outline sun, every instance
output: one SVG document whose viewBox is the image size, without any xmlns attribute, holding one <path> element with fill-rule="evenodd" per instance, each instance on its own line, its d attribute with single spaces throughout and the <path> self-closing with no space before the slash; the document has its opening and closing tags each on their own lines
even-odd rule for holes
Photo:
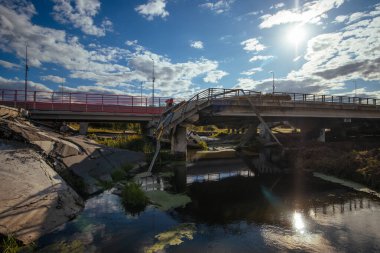
<svg viewBox="0 0 380 253">
<path fill-rule="evenodd" d="M 305 39 L 306 35 L 306 31 L 303 26 L 293 26 L 287 33 L 287 40 L 292 44 L 296 46 L 297 46 Z"/>
</svg>

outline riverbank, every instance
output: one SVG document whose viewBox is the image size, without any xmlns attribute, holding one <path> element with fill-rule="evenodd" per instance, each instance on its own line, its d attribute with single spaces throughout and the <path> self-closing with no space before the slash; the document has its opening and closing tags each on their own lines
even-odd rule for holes
<svg viewBox="0 0 380 253">
<path fill-rule="evenodd" d="M 72 219 L 82 211 L 84 205 L 83 199 L 103 191 L 106 185 L 114 181 L 114 177 L 122 169 L 130 169 L 142 166 L 145 162 L 145 155 L 141 152 L 137 152 L 104 146 L 82 136 L 62 134 L 56 130 L 42 125 L 34 124 L 22 116 L 20 112 L 16 109 L 0 106 L 0 221 L 0 235 L 11 235 L 25 244 L 30 243 L 59 226 Z"/>
<path fill-rule="evenodd" d="M 370 141 L 366 140 L 354 140 L 354 141 L 323 143 L 314 142 L 302 143 L 297 148 L 297 149 L 290 152 L 290 156 L 293 160 L 292 165 L 296 170 L 303 170 L 315 172 L 319 172 L 335 176 L 339 178 L 351 180 L 355 182 L 363 184 L 378 191 L 380 190 L 380 144 L 374 140 Z"/>
</svg>

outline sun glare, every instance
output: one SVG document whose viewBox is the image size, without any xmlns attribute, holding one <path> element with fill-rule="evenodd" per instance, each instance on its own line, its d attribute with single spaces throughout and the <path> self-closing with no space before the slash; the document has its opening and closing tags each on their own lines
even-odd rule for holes
<svg viewBox="0 0 380 253">
<path fill-rule="evenodd" d="M 289 42 L 297 46 L 304 40 L 306 36 L 306 32 L 304 28 L 301 26 L 296 26 L 292 28 L 287 32 L 287 38 Z"/>
</svg>

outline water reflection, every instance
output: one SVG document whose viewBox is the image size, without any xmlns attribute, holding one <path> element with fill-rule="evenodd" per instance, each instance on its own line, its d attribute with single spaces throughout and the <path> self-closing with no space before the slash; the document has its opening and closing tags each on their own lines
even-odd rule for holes
<svg viewBox="0 0 380 253">
<path fill-rule="evenodd" d="M 300 212 L 295 211 L 293 215 L 293 226 L 296 230 L 302 234 L 305 232 L 305 224 L 302 216 Z"/>
<path fill-rule="evenodd" d="M 46 244 L 64 239 L 69 240 L 80 239 L 85 245 L 85 252 L 142 252 L 150 247 L 161 248 L 166 252 L 293 252 L 380 252 L 380 232 L 378 228 L 380 221 L 380 201 L 363 194 L 352 191 L 347 188 L 306 175 L 272 175 L 256 177 L 244 164 L 221 161 L 213 166 L 194 166 L 187 168 L 180 168 L 175 174 L 173 189 L 184 189 L 193 201 L 185 207 L 163 212 L 151 207 L 136 217 L 127 216 L 120 204 L 118 196 L 105 193 L 87 201 L 85 211 L 74 220 L 40 241 Z M 176 227 L 185 224 L 195 224 L 191 240 L 183 236 L 184 242 L 178 245 L 167 246 L 154 236 L 172 234 Z M 144 189 L 161 190 L 173 182 L 168 182 L 166 177 L 155 176 L 140 179 Z M 177 242 L 176 237 L 169 237 Z"/>
</svg>

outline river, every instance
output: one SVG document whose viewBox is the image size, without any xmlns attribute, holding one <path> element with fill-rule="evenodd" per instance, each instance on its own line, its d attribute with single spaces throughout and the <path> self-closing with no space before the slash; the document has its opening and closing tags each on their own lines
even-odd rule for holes
<svg viewBox="0 0 380 253">
<path fill-rule="evenodd" d="M 51 252 L 51 247 L 58 244 L 62 247 L 71 247 L 71 252 L 155 252 L 219 252 L 380 252 L 380 200 L 367 194 L 358 192 L 337 184 L 331 183 L 307 174 L 271 175 L 255 177 L 242 163 L 225 160 L 205 167 L 196 165 L 187 169 L 185 190 L 193 201 L 184 207 L 164 212 L 150 205 L 138 215 L 132 215 L 125 212 L 118 196 L 108 191 L 87 200 L 84 211 L 76 218 L 53 232 L 43 237 L 36 243 L 41 251 Z"/>
</svg>

